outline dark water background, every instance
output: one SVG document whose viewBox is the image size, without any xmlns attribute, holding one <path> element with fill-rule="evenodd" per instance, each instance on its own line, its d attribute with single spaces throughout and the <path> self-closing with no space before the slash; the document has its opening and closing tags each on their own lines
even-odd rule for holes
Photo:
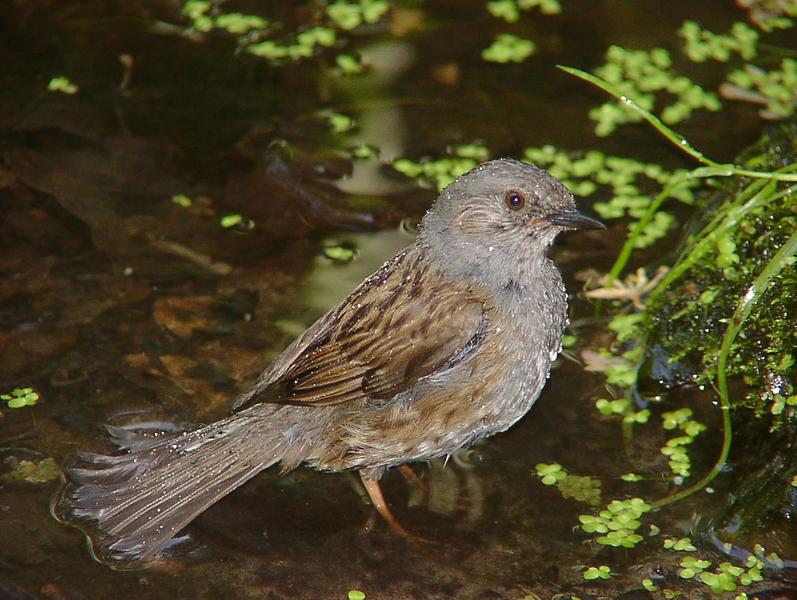
<svg viewBox="0 0 797 600">
<path fill-rule="evenodd" d="M 0 413 L 0 460 L 6 473 L 20 460 L 53 459 L 62 465 L 76 448 L 107 449 L 101 424 L 140 422 L 191 423 L 220 418 L 231 400 L 282 347 L 412 237 L 399 229 L 401 219 L 417 220 L 435 195 L 381 166 L 397 156 L 441 155 L 447 145 L 481 141 L 497 155 L 519 155 L 524 147 L 551 144 L 570 149 L 592 148 L 676 167 L 688 164 L 645 126 L 626 127 L 609 139 L 596 139 L 586 111 L 605 98 L 553 67 L 557 63 L 587 68 L 601 64 L 607 45 L 678 48 L 677 28 L 688 17 L 721 32 L 745 15 L 731 2 L 630 2 L 615 0 L 564 0 L 564 14 L 546 17 L 533 10 L 512 27 L 488 15 L 481 2 L 450 1 L 405 4 L 419 19 L 418 29 L 398 38 L 383 23 L 351 38 L 375 69 L 368 75 L 346 80 L 331 74 L 329 57 L 276 68 L 245 54 L 236 56 L 233 42 L 217 34 L 197 43 L 162 24 L 179 22 L 179 5 L 167 2 L 9 2 L 0 11 L 0 391 L 31 384 L 43 396 L 35 407 Z M 661 431 L 637 435 L 633 456 L 627 456 L 618 427 L 600 421 L 592 403 L 605 393 L 601 377 L 586 373 L 578 362 L 562 359 L 539 403 L 519 426 L 447 463 L 418 466 L 432 493 L 426 503 L 394 472 L 384 479 L 385 494 L 402 524 L 440 543 L 409 543 L 390 534 L 365 503 L 354 476 L 298 470 L 284 478 L 267 471 L 198 518 L 166 558 L 149 569 L 119 573 L 91 560 L 82 533 L 53 521 L 47 508 L 58 481 L 0 483 L 0 598 L 345 598 L 349 589 L 361 589 L 369 599 L 519 598 L 574 593 L 582 598 L 647 597 L 639 584 L 645 576 L 699 598 L 706 593 L 676 577 L 677 561 L 654 539 L 631 552 L 595 546 L 575 526 L 585 507 L 542 485 L 533 474 L 535 463 L 561 462 L 572 473 L 600 477 L 606 499 L 629 494 L 618 475 L 660 461 Z M 581 348 L 606 343 L 605 323 L 594 320 L 573 276 L 588 267 L 606 271 L 623 240 L 622 225 L 566 238 L 552 251 L 573 292 L 573 320 Z M 717 160 L 731 160 L 760 130 L 751 107 L 732 105 L 720 115 L 700 114 L 681 129 L 695 145 Z M 478 57 L 496 33 L 509 30 L 535 40 L 539 51 L 521 65 L 491 65 Z M 712 508 L 711 496 L 701 495 L 649 518 L 667 534 L 681 537 Z M 668 398 L 668 407 L 692 406 L 703 422 L 718 424 L 711 395 L 693 391 Z M 323 107 L 355 116 L 361 127 L 348 137 L 335 136 L 314 114 Z M 343 241 L 359 249 L 355 263 L 338 266 L 322 256 L 323 247 Z M 381 160 L 352 164 L 342 150 L 361 140 L 382 149 Z M 704 472 L 718 452 L 717 435 L 708 435 L 695 447 L 694 471 Z M 268 17 L 302 23 L 301 5 L 275 1 L 263 9 Z M 618 574 L 610 583 L 585 583 L 580 571 L 592 564 L 611 564 Z M 47 93 L 47 81 L 62 73 L 81 85 L 76 96 Z M 219 216 L 241 212 L 257 224 L 250 232 L 221 229 Z M 130 84 L 121 92 L 121 53 L 133 58 Z M 635 493 L 659 498 L 668 488 L 654 482 L 635 488 Z M 188 210 L 169 202 L 179 192 L 196 199 Z M 706 66 L 691 70 L 709 84 L 718 77 Z M 441 81 L 440 68 L 454 69 L 456 81 Z M 257 2 L 235 6 L 254 13 Z"/>
</svg>

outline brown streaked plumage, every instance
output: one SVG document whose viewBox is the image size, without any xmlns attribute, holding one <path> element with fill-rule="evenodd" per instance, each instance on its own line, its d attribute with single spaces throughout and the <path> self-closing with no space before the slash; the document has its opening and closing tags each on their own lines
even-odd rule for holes
<svg viewBox="0 0 797 600">
<path fill-rule="evenodd" d="M 571 195 L 561 183 L 538 168 L 506 159 L 487 162 L 446 187 L 423 220 L 417 242 L 389 261 L 292 343 L 235 403 L 231 417 L 188 432 L 146 435 L 111 427 L 110 432 L 123 453 L 113 456 L 83 453 L 68 472 L 68 482 L 57 503 L 57 514 L 67 522 L 93 524 L 92 538 L 95 554 L 104 561 L 148 560 L 199 513 L 262 470 L 277 463 L 284 472 L 303 463 L 324 471 L 358 470 L 374 504 L 395 530 L 402 532 L 381 495 L 377 482 L 386 468 L 447 455 L 484 437 L 507 429 L 527 412 L 541 391 L 560 346 L 567 319 L 566 294 L 558 270 L 546 256 L 547 249 L 561 230 L 602 226 L 577 212 Z"/>
</svg>

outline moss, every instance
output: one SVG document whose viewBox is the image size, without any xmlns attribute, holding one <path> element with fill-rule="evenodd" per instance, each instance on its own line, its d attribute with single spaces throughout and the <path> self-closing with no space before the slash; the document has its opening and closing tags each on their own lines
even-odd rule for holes
<svg viewBox="0 0 797 600">
<path fill-rule="evenodd" d="M 699 384 L 713 381 L 722 337 L 737 305 L 756 277 L 797 227 L 797 192 L 785 193 L 787 185 L 743 180 L 723 186 L 708 205 L 684 242 L 670 277 L 650 296 L 642 329 L 646 335 L 645 356 L 640 373 L 640 388 L 647 393 L 659 391 L 671 381 L 679 382 L 683 379 L 671 373 L 688 373 Z M 786 267 L 768 288 L 763 298 L 757 303 L 732 349 L 728 373 L 746 383 L 746 392 L 733 395 L 734 407 L 747 406 L 758 415 L 770 414 L 777 424 L 792 416 L 796 376 L 794 354 L 797 344 L 797 330 L 793 325 L 797 312 L 797 270 Z M 751 169 L 776 170 L 797 161 L 797 122 L 771 127 L 756 144 L 741 155 L 738 162 Z"/>
</svg>

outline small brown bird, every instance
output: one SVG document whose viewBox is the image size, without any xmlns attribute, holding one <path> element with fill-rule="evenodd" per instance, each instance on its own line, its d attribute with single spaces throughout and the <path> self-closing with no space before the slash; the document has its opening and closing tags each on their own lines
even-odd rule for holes
<svg viewBox="0 0 797 600">
<path fill-rule="evenodd" d="M 508 158 L 485 163 L 448 185 L 423 219 L 417 241 L 390 260 L 295 340 L 235 403 L 230 417 L 191 431 L 146 435 L 119 428 L 109 429 L 123 453 L 115 456 L 82 453 L 67 474 L 68 481 L 56 510 L 62 519 L 78 524 L 94 521 L 93 545 L 96 556 L 104 560 L 140 561 L 152 557 L 181 529 L 213 503 L 276 462 L 284 473 L 303 463 L 324 471 L 357 470 L 374 504 L 395 530 L 402 531 L 386 506 L 377 482 L 387 468 L 446 456 L 485 437 L 508 429 L 529 410 L 544 386 L 567 324 L 567 299 L 560 273 L 545 254 L 557 235 L 564 230 L 604 227 L 601 223 L 578 212 L 567 187 L 541 169 Z"/>
</svg>

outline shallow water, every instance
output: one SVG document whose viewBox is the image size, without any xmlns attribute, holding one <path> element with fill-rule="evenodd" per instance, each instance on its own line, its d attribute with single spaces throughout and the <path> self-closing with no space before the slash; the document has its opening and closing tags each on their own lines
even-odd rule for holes
<svg viewBox="0 0 797 600">
<path fill-rule="evenodd" d="M 136 3 L 115 8 L 94 1 L 53 8 L 35 1 L 1 9 L 7 35 L 0 36 L 2 153 L 0 196 L 0 391 L 29 384 L 42 394 L 36 407 L 0 412 L 0 455 L 7 475 L 23 460 L 65 463 L 77 448 L 108 449 L 101 425 L 137 422 L 194 423 L 220 418 L 233 398 L 292 338 L 412 238 L 400 221 L 416 222 L 435 195 L 379 165 L 399 156 L 440 155 L 449 144 L 483 141 L 496 155 L 517 155 L 527 145 L 594 148 L 677 166 L 685 163 L 642 125 L 598 141 L 586 113 L 600 96 L 552 67 L 558 63 L 585 67 L 599 64 L 609 42 L 631 47 L 673 44 L 672 33 L 686 17 L 709 23 L 717 32 L 741 16 L 730 2 L 658 3 L 566 1 L 563 16 L 526 15 L 512 30 L 535 39 L 539 53 L 521 65 L 499 66 L 480 61 L 479 52 L 506 25 L 488 15 L 479 2 L 437 2 L 401 9 L 416 29 L 401 37 L 378 25 L 352 40 L 375 70 L 362 78 L 343 79 L 330 73 L 328 57 L 275 69 L 235 51 L 222 35 L 195 42 L 163 24 L 180 22 L 171 3 Z M 354 588 L 374 599 L 519 598 L 577 594 L 580 598 L 647 597 L 640 584 L 644 576 L 699 598 L 706 592 L 677 578 L 677 558 L 653 537 L 632 552 L 593 545 L 577 529 L 578 515 L 593 510 L 542 485 L 534 473 L 536 463 L 563 463 L 571 473 L 600 478 L 604 499 L 629 495 L 618 475 L 662 463 L 660 431 L 638 430 L 630 457 L 618 425 L 598 419 L 593 400 L 605 395 L 602 376 L 586 373 L 580 363 L 562 358 L 538 404 L 517 427 L 448 461 L 416 468 L 430 486 L 427 499 L 394 472 L 384 478 L 384 491 L 399 521 L 431 542 L 396 539 L 371 511 L 354 476 L 298 470 L 283 478 L 269 470 L 210 509 L 187 529 L 186 537 L 147 570 L 115 571 L 91 559 L 82 534 L 51 519 L 48 506 L 59 482 L 2 481 L 0 490 L 0 598 L 343 598 Z M 573 294 L 572 317 L 579 340 L 572 353 L 605 339 L 605 326 L 579 294 L 578 271 L 609 268 L 622 240 L 622 227 L 563 238 L 552 252 Z M 682 131 L 709 155 L 726 161 L 755 136 L 758 125 L 743 106 L 718 117 L 696 117 Z M 670 536 L 686 535 L 712 510 L 712 496 L 703 493 L 646 519 Z M 692 391 L 667 397 L 666 407 L 691 406 L 710 426 L 719 423 L 711 394 Z M 334 137 L 314 114 L 322 107 L 352 114 L 361 125 L 350 137 Z M 705 472 L 719 452 L 717 435 L 706 435 L 693 458 L 695 472 Z M 351 163 L 342 150 L 362 140 L 381 149 L 380 160 Z M 46 93 L 48 78 L 63 73 L 82 85 L 75 97 Z M 358 249 L 355 262 L 339 266 L 323 256 L 323 248 L 343 243 Z M 584 566 L 610 563 L 618 575 L 610 582 L 584 582 Z M 255 222 L 254 229 L 223 230 L 218 218 L 238 212 Z M 665 483 L 641 483 L 634 493 L 654 499 L 668 493 Z M 287 2 L 271 7 L 286 22 L 303 19 L 303 11 Z M 129 83 L 123 90 L 120 53 L 134 58 Z M 179 192 L 195 200 L 189 209 L 169 202 Z"/>
</svg>

